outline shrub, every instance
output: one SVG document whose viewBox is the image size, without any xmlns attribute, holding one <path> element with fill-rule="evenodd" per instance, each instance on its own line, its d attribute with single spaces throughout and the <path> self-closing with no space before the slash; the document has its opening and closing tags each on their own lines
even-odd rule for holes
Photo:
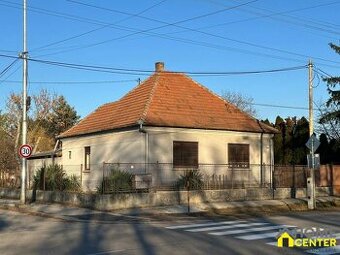
<svg viewBox="0 0 340 255">
<path fill-rule="evenodd" d="M 127 191 L 131 191 L 133 187 L 133 176 L 130 172 L 121 171 L 118 169 L 112 169 L 109 175 L 102 180 L 101 185 L 97 187 L 97 192 L 100 193 L 107 193 L 116 192 Z"/>
<path fill-rule="evenodd" d="M 44 178 L 45 180 L 45 190 L 49 190 L 54 191 L 56 190 L 61 191 L 81 191 L 81 185 L 78 179 L 75 175 L 67 176 L 61 165 L 51 165 L 47 166 L 43 166 L 35 173 L 33 181 L 33 188 L 35 189 L 44 190 Z"/>
<path fill-rule="evenodd" d="M 187 189 L 188 187 L 187 185 L 189 184 L 189 190 L 199 190 L 203 188 L 204 183 L 202 174 L 197 170 L 188 170 L 190 171 L 186 171 L 185 174 L 181 175 L 178 180 L 176 184 L 181 189 Z"/>
</svg>

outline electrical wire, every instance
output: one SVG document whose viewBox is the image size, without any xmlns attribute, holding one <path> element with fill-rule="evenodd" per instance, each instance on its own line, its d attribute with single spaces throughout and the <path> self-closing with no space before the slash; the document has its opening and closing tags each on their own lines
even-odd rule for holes
<svg viewBox="0 0 340 255">
<path fill-rule="evenodd" d="M 29 10 L 33 9 L 43 13 L 46 14 L 63 18 L 69 18 L 73 20 L 90 23 L 98 25 L 103 24 L 103 22 L 97 20 L 80 17 L 81 16 L 69 15 L 64 13 L 56 12 L 52 12 L 48 10 L 34 7 L 30 7 Z M 279 52 L 287 54 L 296 55 L 304 58 L 311 57 L 306 55 L 301 54 L 273 48 L 265 46 L 254 44 L 248 42 L 237 40 L 230 38 L 220 36 L 200 31 L 197 32 L 216 37 L 221 39 L 230 40 L 239 43 L 246 44 L 246 45 Z M 268 54 L 263 54 L 241 49 L 226 47 L 216 46 L 215 44 L 215 48 L 235 51 L 236 50 L 239 52 L 248 54 L 259 55 L 272 58 L 283 59 L 298 62 L 302 62 L 299 60 L 270 55 Z M 139 31 L 132 34 L 121 37 L 115 38 L 111 40 L 108 40 L 93 44 L 83 45 L 85 46 L 78 47 L 65 51 L 43 55 L 44 56 L 63 53 L 66 52 L 95 46 L 101 44 L 116 40 L 122 39 L 135 34 L 145 33 L 146 30 Z M 165 26 L 169 26 L 173 23 L 168 23 L 166 22 L 148 18 L 138 15 L 138 17 L 156 21 L 165 24 L 164 26 L 153 28 L 148 30 L 153 30 L 158 29 Z M 333 61 L 317 57 L 313 57 L 314 59 L 318 59 L 322 61 L 328 62 L 339 63 L 340 65 L 340 62 Z M 180 37 L 177 41 L 181 41 L 186 43 L 190 43 L 190 40 L 183 41 Z M 5 2 L 18 5 L 18 4 L 3 0 L 0 0 L 1 2 Z M 185 21 L 174 22 L 175 25 Z M 186 20 L 190 20 L 200 17 L 194 17 Z M 251 2 L 249 2 L 242 4 L 243 6 Z M 202 43 L 206 47 L 210 45 Z M 326 66 L 337 67 L 339 66 L 335 66 L 328 65 Z M 229 7 L 230 8 L 235 8 L 239 6 Z M 201 15 L 201 17 L 209 15 L 208 14 L 204 15 Z M 42 55 L 37 56 L 42 58 Z M 188 30 L 194 30 L 193 28 Z M 128 15 L 133 15 L 132 13 Z M 322 64 L 325 66 L 327 64 Z"/>
<path fill-rule="evenodd" d="M 244 12 L 250 13 L 259 17 L 247 18 L 249 19 L 238 20 L 233 22 L 216 25 L 217 26 L 233 24 L 243 22 L 251 21 L 260 19 L 265 18 L 269 18 L 287 23 L 293 24 L 294 25 L 301 26 L 316 30 L 323 32 L 332 33 L 338 35 L 340 33 L 336 30 L 329 30 L 329 26 L 331 25 L 339 27 L 340 25 L 319 21 L 315 22 L 309 19 L 307 20 L 300 17 L 290 15 L 286 15 L 289 13 L 298 12 L 311 9 L 332 5 L 340 3 L 339 1 L 335 1 L 328 3 L 324 3 L 316 5 L 291 10 L 279 12 L 275 12 L 271 10 L 263 8 L 252 6 L 248 6 L 254 9 L 259 10 L 262 12 L 264 11 L 266 14 L 254 11 L 247 10 L 241 8 L 240 10 Z M 288 20 L 283 19 L 275 16 L 281 16 L 301 21 L 306 23 L 298 23 Z M 311 25 L 312 23 L 326 27 L 327 29 Z M 213 2 L 221 6 L 225 6 L 225 4 Z M 211 2 L 213 1 L 208 1 Z"/>
<path fill-rule="evenodd" d="M 20 58 L 17 58 L 5 68 L 0 72 L 0 78 L 4 76 L 11 68 L 14 64 L 15 66 L 15 64 L 18 60 Z"/>
<path fill-rule="evenodd" d="M 91 71 L 104 72 L 124 74 L 137 75 L 147 75 L 155 71 L 147 70 L 136 69 L 118 68 L 108 67 L 104 66 L 86 65 L 71 63 L 51 61 L 47 60 L 33 59 L 32 58 L 28 60 L 44 64 L 53 65 L 63 67 Z M 168 72 L 171 73 L 177 74 L 175 73 L 184 73 L 190 75 L 202 75 L 210 76 L 233 75 L 256 74 L 266 73 L 270 73 L 290 71 L 298 70 L 307 68 L 307 64 L 303 66 L 297 66 L 277 69 L 249 71 L 245 71 L 223 72 L 189 72 L 180 71 Z"/>
<path fill-rule="evenodd" d="M 68 41 L 78 38 L 103 29 L 123 22 L 127 20 L 131 19 L 148 11 L 158 6 L 167 1 L 168 0 L 163 0 L 135 14 L 130 15 L 130 16 L 120 20 L 112 24 L 107 24 L 98 28 L 87 31 L 80 34 L 75 35 L 71 37 L 66 38 L 62 40 L 61 40 L 51 43 L 32 49 L 31 52 L 33 52 L 39 50 L 55 45 Z"/>
<path fill-rule="evenodd" d="M 301 57 L 306 58 L 310 58 L 311 56 L 306 55 L 281 49 L 271 47 L 257 44 L 249 42 L 228 37 L 214 34 L 187 27 L 181 26 L 179 24 L 198 18 L 200 18 L 211 14 L 203 15 L 188 19 L 172 23 L 170 23 L 163 21 L 151 18 L 144 17 L 139 15 L 138 17 L 148 20 L 158 22 L 164 24 L 164 25 L 136 32 L 123 36 L 116 38 L 95 43 L 89 44 L 87 46 L 83 46 L 80 48 L 85 48 L 92 47 L 117 40 L 123 39 L 141 33 L 148 32 L 160 29 L 165 27 L 172 26 L 190 31 L 220 39 L 226 40 L 253 47 L 278 52 Z M 116 10 L 95 6 L 97 5 L 87 4 L 73 0 L 69 0 L 67 1 L 94 8 L 107 10 L 116 12 Z M 336 61 L 329 60 L 319 57 L 312 57 L 315 59 L 322 61 L 340 64 L 340 62 Z M 251 3 L 252 2 L 247 2 L 247 3 L 237 6 L 238 7 Z M 131 15 L 131 13 L 123 13 L 127 15 Z"/>
<path fill-rule="evenodd" d="M 66 84 L 106 84 L 119 83 L 132 82 L 136 82 L 139 80 L 135 79 L 132 79 L 128 80 L 111 80 L 87 81 L 31 81 L 31 84 L 61 84 L 59 85 Z M 8 80 L 5 82 L 10 83 L 22 83 L 22 81 L 16 80 Z M 5 80 L 0 80 L 0 83 L 4 81 Z"/>
</svg>

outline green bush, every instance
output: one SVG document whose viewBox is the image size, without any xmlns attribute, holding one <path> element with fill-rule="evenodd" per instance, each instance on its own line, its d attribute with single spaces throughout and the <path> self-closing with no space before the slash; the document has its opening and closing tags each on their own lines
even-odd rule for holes
<svg viewBox="0 0 340 255">
<path fill-rule="evenodd" d="M 97 187 L 97 192 L 100 193 L 111 193 L 125 191 L 131 191 L 133 188 L 133 175 L 130 173 L 116 169 L 112 169 L 109 175 L 102 180 L 101 185 Z"/>
<path fill-rule="evenodd" d="M 176 184 L 177 184 L 178 188 L 183 189 L 188 189 L 188 183 L 189 185 L 189 190 L 199 190 L 203 188 L 204 184 L 203 179 L 203 175 L 197 170 L 188 170 L 190 171 L 186 171 L 184 175 L 183 173 L 179 178 Z"/>
<path fill-rule="evenodd" d="M 51 165 L 47 166 L 43 166 L 35 173 L 33 183 L 33 189 L 44 190 L 44 178 L 45 180 L 45 190 L 56 191 L 81 191 L 81 185 L 79 179 L 75 175 L 67 176 L 61 165 Z"/>
</svg>

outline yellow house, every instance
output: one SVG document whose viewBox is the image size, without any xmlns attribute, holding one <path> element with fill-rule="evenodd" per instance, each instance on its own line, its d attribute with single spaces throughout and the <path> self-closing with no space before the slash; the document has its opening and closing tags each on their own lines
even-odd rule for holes
<svg viewBox="0 0 340 255">
<path fill-rule="evenodd" d="M 290 234 L 286 232 L 283 232 L 277 240 L 277 246 L 280 247 L 294 247 L 294 240 Z"/>
</svg>

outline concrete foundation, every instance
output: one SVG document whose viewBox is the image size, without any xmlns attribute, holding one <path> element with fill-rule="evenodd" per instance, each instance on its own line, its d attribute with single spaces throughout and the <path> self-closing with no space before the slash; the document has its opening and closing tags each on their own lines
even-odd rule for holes
<svg viewBox="0 0 340 255">
<path fill-rule="evenodd" d="M 102 210 L 109 210 L 133 208 L 172 205 L 187 204 L 189 194 L 191 204 L 238 201 L 265 200 L 274 199 L 301 198 L 306 198 L 306 188 L 299 188 L 294 190 L 290 188 L 279 188 L 275 190 L 267 188 L 251 188 L 247 189 L 206 190 L 198 191 L 161 191 L 145 193 L 131 193 L 106 195 L 62 192 L 54 191 L 27 191 L 26 197 L 27 201 L 34 201 L 44 203 L 59 203 Z M 20 190 L 0 188 L 0 198 L 19 199 L 20 194 Z M 332 195 L 332 189 L 329 187 L 317 187 L 316 192 L 318 197 Z"/>
</svg>

